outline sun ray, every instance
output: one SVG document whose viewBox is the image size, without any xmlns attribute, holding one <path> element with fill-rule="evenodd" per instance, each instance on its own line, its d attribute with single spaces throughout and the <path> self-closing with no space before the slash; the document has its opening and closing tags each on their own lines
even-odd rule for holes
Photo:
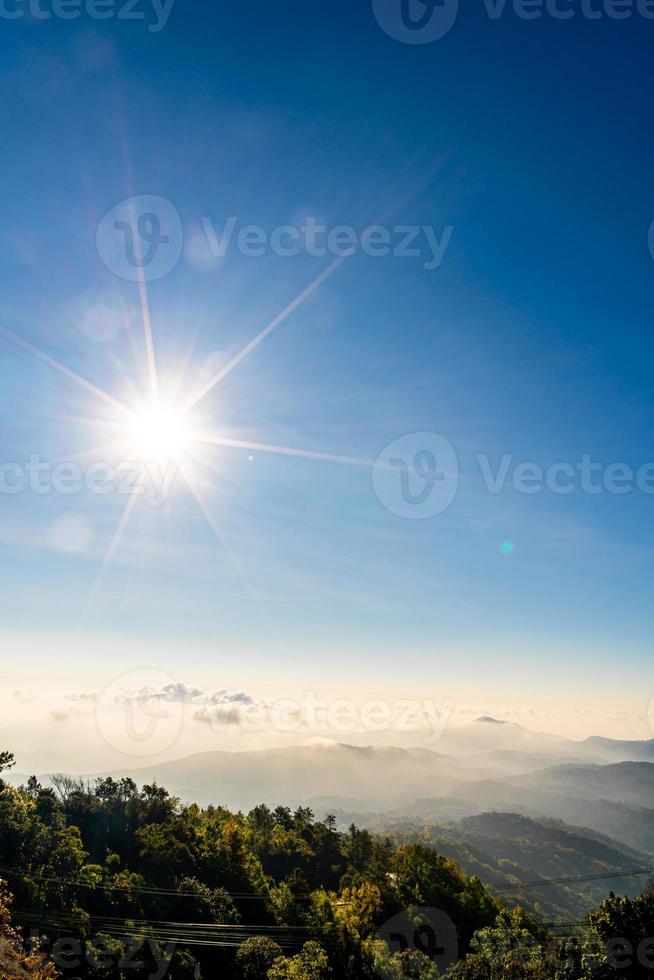
<svg viewBox="0 0 654 980">
<path fill-rule="evenodd" d="M 258 602 L 259 598 L 252 585 L 243 572 L 225 539 L 224 535 L 200 492 L 186 473 L 185 468 L 181 465 L 180 470 L 183 479 L 189 491 L 196 501 L 201 511 L 244 587 L 250 596 Z"/>
<path fill-rule="evenodd" d="M 87 380 L 57 360 L 0 324 L 0 333 L 5 337 L 63 375 L 108 404 L 122 412 L 128 412 L 127 407 L 111 395 Z"/>
<path fill-rule="evenodd" d="M 178 404 L 187 373 L 195 352 L 200 332 L 199 326 L 196 326 L 184 353 L 180 360 L 180 364 L 175 376 L 170 385 L 172 396 L 176 404 Z"/>
<path fill-rule="evenodd" d="M 189 413 L 296 311 L 352 256 L 359 252 L 356 247 L 349 253 L 334 258 L 241 349 L 207 380 L 199 380 L 200 387 L 189 391 L 186 375 L 197 337 L 193 338 L 172 376 L 165 370 L 160 380 L 146 277 L 141 267 L 137 282 L 143 340 L 139 342 L 138 331 L 128 333 L 137 370 L 133 376 L 125 378 L 126 390 L 120 389 L 121 398 L 128 397 L 128 404 L 94 384 L 36 346 L 1 325 L 0 335 L 27 352 L 113 409 L 110 418 L 92 418 L 92 412 L 74 421 L 124 434 L 124 438 L 64 457 L 68 461 L 113 454 L 122 459 L 130 458 L 148 466 L 148 460 L 174 460 L 185 484 L 247 592 L 256 600 L 260 601 L 227 543 L 225 535 L 209 507 L 194 472 L 194 456 L 207 469 L 215 468 L 200 447 L 214 446 L 324 462 L 369 467 L 371 459 L 352 455 L 327 453 L 230 437 L 211 432 L 197 432 L 197 423 Z M 136 505 L 145 472 L 121 513 L 87 600 L 84 616 L 94 601 L 120 546 Z M 373 224 L 382 220 L 401 203 L 402 199 L 380 214 Z M 170 501 L 166 496 L 164 514 L 168 527 L 170 520 Z M 357 247 L 368 230 L 370 224 L 357 240 Z M 144 341 L 145 366 L 142 361 Z M 142 245 L 137 235 L 137 248 Z"/>
<path fill-rule="evenodd" d="M 220 436 L 207 435 L 205 436 L 194 436 L 192 441 L 200 444 L 221 446 L 275 454 L 321 461 L 341 463 L 369 467 L 372 461 L 366 458 L 346 455 L 339 455 L 299 449 L 256 442 L 229 438 Z"/>
<path fill-rule="evenodd" d="M 220 478 L 223 483 L 229 482 L 233 486 L 240 492 L 245 493 L 249 491 L 247 485 L 235 479 L 231 476 L 227 478 L 223 467 L 210 458 L 205 451 L 201 442 L 190 441 L 187 450 L 187 457 L 195 463 Z"/>
<path fill-rule="evenodd" d="M 140 268 L 139 273 L 138 285 L 141 311 L 141 316 L 144 330 L 146 349 L 146 356 L 152 397 L 156 399 L 158 396 L 159 386 L 155 352 L 154 341 L 147 288 L 144 275 L 144 270 Z"/>
<path fill-rule="evenodd" d="M 76 462 L 89 457 L 97 456 L 101 454 L 108 454 L 113 451 L 119 451 L 124 445 L 123 440 L 115 442 L 107 443 L 71 454 L 68 454 L 55 460 L 55 465 L 62 462 Z"/>
<path fill-rule="evenodd" d="M 112 561 L 119 546 L 139 496 L 136 492 L 132 492 L 124 509 L 95 580 L 88 596 L 84 612 L 84 616 L 92 604 L 104 579 L 104 577 Z"/>
<path fill-rule="evenodd" d="M 184 406 L 184 412 L 189 411 L 208 394 L 245 358 L 255 349 L 322 285 L 349 256 L 340 256 L 334 260 L 317 276 L 243 348 L 222 368 L 195 393 Z"/>
<path fill-rule="evenodd" d="M 243 348 L 222 368 L 211 377 L 189 400 L 184 407 L 185 412 L 191 409 L 217 386 L 235 367 L 255 349 L 273 332 L 327 280 L 348 259 L 357 254 L 358 247 L 352 251 L 337 257 L 320 273 L 278 314 Z M 380 213 L 372 222 L 368 222 L 356 241 L 357 247 L 368 231 L 417 194 L 420 188 L 428 184 L 442 167 L 443 159 L 439 158 L 393 202 L 384 209 Z"/>
</svg>

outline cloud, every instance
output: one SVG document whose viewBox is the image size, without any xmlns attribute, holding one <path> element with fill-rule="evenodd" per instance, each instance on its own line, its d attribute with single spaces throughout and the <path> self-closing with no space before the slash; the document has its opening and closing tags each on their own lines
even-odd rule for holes
<svg viewBox="0 0 654 980">
<path fill-rule="evenodd" d="M 268 703 L 243 691 L 230 691 L 224 688 L 216 691 L 209 691 L 180 682 L 173 682 L 155 688 L 151 686 L 123 687 L 115 697 L 121 704 L 158 702 L 169 704 L 189 705 L 193 709 L 192 718 L 201 724 L 214 726 L 218 728 L 235 727 L 242 725 L 244 712 L 262 712 L 271 706 Z M 102 696 L 96 693 L 76 692 L 65 695 L 65 699 L 68 703 L 83 705 L 92 705 L 98 702 Z M 60 716 L 57 720 L 64 720 L 64 712 L 59 712 Z"/>
<path fill-rule="evenodd" d="M 262 702 L 242 691 L 236 692 L 230 692 L 226 689 L 222 689 L 216 692 L 209 692 L 177 682 L 165 685 L 158 690 L 143 688 L 131 693 L 126 692 L 126 700 L 158 700 L 169 703 L 176 703 L 197 705 L 218 708 L 226 706 L 252 706 Z"/>
<path fill-rule="evenodd" d="M 13 692 L 13 695 L 11 696 L 22 704 L 29 704 L 33 703 L 38 700 L 39 695 L 32 692 L 25 692 L 17 690 Z"/>
<path fill-rule="evenodd" d="M 62 723 L 70 720 L 71 716 L 69 712 L 58 710 L 52 710 L 49 715 L 50 719 L 56 722 Z"/>
<path fill-rule="evenodd" d="M 208 725 L 220 725 L 228 727 L 240 725 L 242 720 L 240 712 L 237 706 L 209 708 L 205 706 L 193 713 L 193 718 L 200 723 Z"/>
</svg>

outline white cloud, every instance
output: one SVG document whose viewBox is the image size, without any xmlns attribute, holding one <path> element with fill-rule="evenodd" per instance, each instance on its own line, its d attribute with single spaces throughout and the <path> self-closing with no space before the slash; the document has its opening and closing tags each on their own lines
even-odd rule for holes
<svg viewBox="0 0 654 980">
<path fill-rule="evenodd" d="M 33 703 L 38 700 L 38 694 L 31 692 L 26 692 L 18 690 L 13 692 L 13 695 L 11 696 L 22 704 L 29 704 Z"/>
</svg>

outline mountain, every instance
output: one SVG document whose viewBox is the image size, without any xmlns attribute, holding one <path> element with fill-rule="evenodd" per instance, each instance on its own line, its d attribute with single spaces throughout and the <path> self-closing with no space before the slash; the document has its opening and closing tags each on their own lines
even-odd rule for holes
<svg viewBox="0 0 654 980">
<path fill-rule="evenodd" d="M 182 799 L 206 805 L 218 803 L 239 809 L 247 809 L 260 803 L 298 805 L 309 798 L 322 797 L 365 799 L 372 807 L 384 809 L 390 804 L 424 794 L 426 790 L 437 790 L 446 795 L 458 784 L 458 761 L 425 749 L 405 749 L 375 746 L 363 747 L 322 741 L 306 746 L 237 753 L 221 752 L 204 753 L 138 770 L 124 770 L 110 775 L 129 776 L 139 783 L 155 781 L 166 786 Z"/>
<path fill-rule="evenodd" d="M 641 758 L 622 760 L 622 755 L 641 757 L 652 754 L 654 741 L 623 741 L 600 738 L 577 741 L 528 730 L 514 723 L 483 716 L 466 726 L 447 731 L 439 744 L 439 752 L 422 748 L 352 745 L 320 740 L 301 746 L 241 752 L 213 751 L 134 769 L 107 767 L 101 775 L 130 776 L 138 783 L 153 782 L 168 786 L 180 799 L 204 804 L 222 803 L 236 809 L 247 809 L 261 802 L 296 805 L 310 801 L 332 811 L 378 814 L 389 813 L 438 824 L 488 811 L 514 812 L 527 817 L 558 819 L 608 835 L 641 852 L 654 854 L 654 763 Z M 25 778 L 7 776 L 14 784 Z"/>
<path fill-rule="evenodd" d="M 586 758 L 589 751 L 582 748 L 575 752 L 574 747 L 583 745 L 560 736 L 546 733 L 532 731 L 517 723 L 504 721 L 485 715 L 462 727 L 450 727 L 444 734 L 438 746 L 439 750 L 457 756 L 468 756 L 501 751 L 514 751 L 543 753 L 554 755 L 567 754 L 580 758 Z"/>
<path fill-rule="evenodd" d="M 582 826 L 615 839 L 641 853 L 654 854 L 654 764 L 625 762 L 606 765 L 589 764 L 556 766 L 499 779 L 479 779 L 479 769 L 465 769 L 455 758 L 426 750 L 352 746 L 338 743 L 318 742 L 308 746 L 240 753 L 211 752 L 139 770 L 122 771 L 113 775 L 129 775 L 139 783 L 155 781 L 167 786 L 184 800 L 196 800 L 202 804 L 219 803 L 245 810 L 263 801 L 273 805 L 281 802 L 293 805 L 310 800 L 318 812 L 368 813 L 372 816 L 395 811 L 403 817 L 438 824 L 487 811 L 514 812 L 530 818 L 551 818 Z"/>
<path fill-rule="evenodd" d="M 584 882 L 550 883 L 536 887 L 518 887 L 516 882 L 531 882 L 541 878 L 584 877 L 646 867 L 652 863 L 649 856 L 587 828 L 570 826 L 558 821 L 528 818 L 514 813 L 489 812 L 452 823 L 427 827 L 408 823 L 378 821 L 377 826 L 398 840 L 427 842 L 440 852 L 454 859 L 468 875 L 476 875 L 505 901 L 515 901 L 545 921 L 577 921 L 605 896 L 609 889 L 633 896 L 640 894 L 648 877 L 614 877 Z"/>
<path fill-rule="evenodd" d="M 600 756 L 607 762 L 635 761 L 654 762 L 654 739 L 644 741 L 611 739 L 598 736 L 590 736 L 582 744 L 587 747 L 592 754 Z"/>
<path fill-rule="evenodd" d="M 607 765 L 564 765 L 502 780 L 471 780 L 461 784 L 455 792 L 458 798 L 483 810 L 513 811 L 536 817 L 549 817 L 584 826 L 613 837 L 638 850 L 654 855 L 654 764 L 625 762 Z"/>
<path fill-rule="evenodd" d="M 262 802 L 296 805 L 307 801 L 323 801 L 329 809 L 377 814 L 395 812 L 437 824 L 486 811 L 510 811 L 533 817 L 550 817 L 605 833 L 640 851 L 654 854 L 654 763 L 640 762 L 558 764 L 539 767 L 551 755 L 542 753 L 543 742 L 537 734 L 524 735 L 519 726 L 482 719 L 468 728 L 507 732 L 534 751 L 503 749 L 462 759 L 431 750 L 341 744 L 320 740 L 308 745 L 255 751 L 203 753 L 138 769 L 105 770 L 115 777 L 128 776 L 140 784 L 154 782 L 168 786 L 175 795 L 204 804 L 219 803 L 243 810 Z M 558 751 L 567 753 L 572 743 L 568 740 L 554 740 Z M 624 752 L 630 744 L 642 751 L 644 743 L 624 743 Z M 15 776 L 11 782 L 25 781 Z"/>
<path fill-rule="evenodd" d="M 601 798 L 618 800 L 629 804 L 650 807 L 654 807 L 654 764 L 645 762 L 622 762 L 603 766 L 593 765 L 581 766 L 565 765 L 544 770 L 539 773 L 520 777 L 515 780 L 516 785 L 535 786 L 540 789 L 547 787 L 556 792 L 573 793 L 577 798 L 596 799 Z"/>
</svg>

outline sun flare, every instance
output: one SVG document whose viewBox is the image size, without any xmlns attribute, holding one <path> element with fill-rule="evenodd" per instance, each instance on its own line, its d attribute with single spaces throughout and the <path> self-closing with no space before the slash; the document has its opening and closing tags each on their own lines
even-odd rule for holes
<svg viewBox="0 0 654 980">
<path fill-rule="evenodd" d="M 189 442 L 189 433 L 182 413 L 164 404 L 157 402 L 133 413 L 128 424 L 128 439 L 132 452 L 145 462 L 164 462 L 172 460 L 178 460 Z"/>
<path fill-rule="evenodd" d="M 324 462 L 370 467 L 372 461 L 362 457 L 316 451 L 269 443 L 217 428 L 210 411 L 201 412 L 198 408 L 239 364 L 254 351 L 329 279 L 346 259 L 339 256 L 318 274 L 244 346 L 216 368 L 212 377 L 199 379 L 190 359 L 192 348 L 186 354 L 182 371 L 161 375 L 157 361 L 145 278 L 139 281 L 140 306 L 144 345 L 142 364 L 138 364 L 139 383 L 136 387 L 123 378 L 123 389 L 128 389 L 128 397 L 106 390 L 0 323 L 0 336 L 27 352 L 90 396 L 89 411 L 79 419 L 87 431 L 112 431 L 112 439 L 72 455 L 75 460 L 91 458 L 103 472 L 115 466 L 118 474 L 130 474 L 137 477 L 131 484 L 127 475 L 123 483 L 126 499 L 89 594 L 85 609 L 90 607 L 120 546 L 127 527 L 133 519 L 148 480 L 162 477 L 151 469 L 166 470 L 165 495 L 160 495 L 165 486 L 157 484 L 157 500 L 163 504 L 173 483 L 169 475 L 174 471 L 199 508 L 237 574 L 241 573 L 208 502 L 206 488 L 211 485 L 209 476 L 216 468 L 214 461 L 216 450 L 242 452 L 252 462 L 252 452 Z M 101 404 L 103 413 L 95 415 L 90 403 Z"/>
</svg>

